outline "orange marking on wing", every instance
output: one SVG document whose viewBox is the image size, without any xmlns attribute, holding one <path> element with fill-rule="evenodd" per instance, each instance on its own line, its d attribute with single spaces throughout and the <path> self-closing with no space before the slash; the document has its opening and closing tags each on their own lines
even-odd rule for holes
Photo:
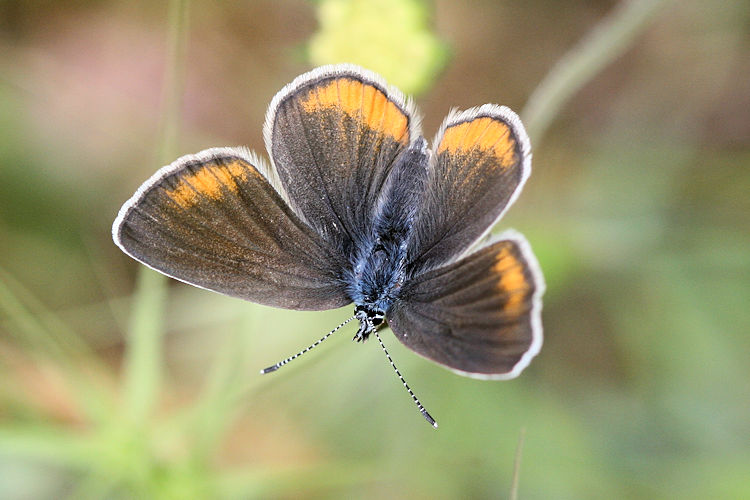
<svg viewBox="0 0 750 500">
<path fill-rule="evenodd" d="M 524 268 L 521 262 L 512 254 L 508 248 L 503 248 L 497 256 L 496 261 L 492 268 L 493 272 L 499 275 L 500 279 L 497 286 L 498 290 L 508 297 L 505 306 L 510 312 L 516 312 L 523 303 L 525 294 L 530 289 L 530 284 L 523 272 Z"/>
<path fill-rule="evenodd" d="M 508 125 L 491 117 L 483 117 L 448 127 L 445 131 L 439 147 L 438 153 L 448 150 L 451 154 L 462 153 L 467 153 L 474 149 L 478 149 L 484 152 L 489 152 L 498 159 L 500 165 L 505 168 L 511 167 L 518 162 L 515 151 L 516 142 Z"/>
<path fill-rule="evenodd" d="M 337 80 L 338 84 L 343 95 L 341 96 L 343 108 L 353 113 L 357 110 L 361 109 L 363 97 L 362 89 L 360 83 L 352 80 Z"/>
<path fill-rule="evenodd" d="M 223 190 L 227 189 L 235 194 L 239 190 L 237 181 L 246 181 L 249 172 L 244 163 L 237 160 L 224 164 L 210 164 L 202 166 L 197 172 L 184 176 L 174 188 L 166 191 L 167 196 L 183 208 L 188 208 L 198 203 L 201 198 L 220 199 L 224 194 Z"/>
<path fill-rule="evenodd" d="M 384 93 L 375 87 L 352 79 L 338 77 L 310 91 L 301 103 L 305 111 L 310 113 L 327 110 L 339 110 L 370 128 L 379 131 L 392 137 L 398 141 L 405 141 L 408 128 L 408 118 L 394 102 L 390 101 Z"/>
</svg>

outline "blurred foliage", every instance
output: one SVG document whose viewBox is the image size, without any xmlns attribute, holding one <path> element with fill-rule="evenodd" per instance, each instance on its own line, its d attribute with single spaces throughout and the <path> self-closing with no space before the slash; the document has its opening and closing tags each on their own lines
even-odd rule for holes
<svg viewBox="0 0 750 500">
<path fill-rule="evenodd" d="M 634 0 L 613 9 L 613 2 L 419 2 L 389 0 L 370 12 L 359 2 L 264 0 L 235 4 L 193 3 L 186 25 L 160 2 L 30 1 L 0 3 L 0 335 L 0 498 L 504 498 L 510 494 L 518 434 L 526 429 L 518 482 L 518 498 L 750 498 L 750 307 L 750 68 L 750 4 L 737 0 L 716 5 L 698 0 L 670 3 L 648 13 L 652 23 L 614 24 L 609 12 L 642 14 L 660 2 Z M 263 113 L 275 91 L 309 67 L 293 55 L 307 45 L 312 63 L 348 60 L 370 67 L 407 92 L 420 92 L 425 134 L 432 135 L 450 107 L 497 102 L 519 109 L 542 88 L 563 89 L 552 113 L 536 110 L 539 135 L 533 133 L 534 171 L 524 193 L 497 229 L 513 226 L 528 235 L 546 275 L 545 346 L 520 379 L 495 384 L 459 377 L 412 354 L 386 333 L 383 337 L 397 365 L 441 427 L 434 432 L 414 408 L 375 343 L 352 345 L 345 330 L 274 376 L 260 377 L 256 371 L 307 345 L 351 314 L 350 308 L 318 313 L 281 311 L 234 300 L 180 284 L 155 281 L 113 246 L 108 230 L 121 203 L 171 154 L 191 153 L 210 146 L 242 144 L 261 150 Z M 569 77 L 558 61 L 589 61 Z M 441 39 L 450 44 L 452 60 L 436 78 L 447 52 Z M 554 74 L 568 86 L 540 85 Z"/>
<path fill-rule="evenodd" d="M 446 62 L 447 48 L 428 27 L 429 10 L 424 0 L 318 0 L 316 7 L 319 29 L 311 38 L 308 48 L 310 61 L 314 66 L 345 62 L 358 64 L 381 74 L 389 83 L 398 87 L 407 94 L 419 94 L 429 87 Z"/>
</svg>

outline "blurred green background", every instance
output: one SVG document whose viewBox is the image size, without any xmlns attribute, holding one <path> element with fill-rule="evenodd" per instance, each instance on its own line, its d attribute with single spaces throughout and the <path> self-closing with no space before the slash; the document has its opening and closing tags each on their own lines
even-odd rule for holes
<svg viewBox="0 0 750 500">
<path fill-rule="evenodd" d="M 624 13 L 615 1 L 386 1 L 369 11 L 362 2 L 318 1 L 193 2 L 186 12 L 162 2 L 4 0 L 0 8 L 0 498 L 507 498 L 511 492 L 517 443 L 525 428 L 517 487 L 519 499 L 643 498 L 750 498 L 750 20 L 748 1 L 627 2 Z M 436 432 L 422 420 L 375 343 L 353 344 L 348 330 L 279 372 L 261 378 L 257 371 L 308 345 L 351 314 L 351 308 L 318 313 L 273 310 L 157 278 L 121 253 L 111 241 L 110 226 L 121 204 L 164 162 L 212 146 L 245 145 L 263 154 L 262 125 L 266 106 L 279 88 L 316 64 L 345 60 L 367 65 L 415 96 L 430 138 L 450 108 L 498 102 L 523 113 L 534 147 L 533 173 L 520 199 L 496 229 L 514 227 L 528 235 L 549 283 L 544 302 L 545 346 L 520 379 L 488 383 L 457 376 L 408 352 L 387 331 L 383 337 L 397 365 L 440 426 Z M 549 97 L 555 82 L 578 92 Z M 620 12 L 624 25 L 606 21 Z"/>
</svg>

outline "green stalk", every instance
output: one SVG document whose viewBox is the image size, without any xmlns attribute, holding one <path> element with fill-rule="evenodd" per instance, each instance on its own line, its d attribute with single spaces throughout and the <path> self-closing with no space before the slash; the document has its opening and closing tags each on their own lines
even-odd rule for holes
<svg viewBox="0 0 750 500">
<path fill-rule="evenodd" d="M 604 68 L 616 59 L 630 47 L 635 39 L 657 15 L 660 9 L 671 0 L 628 0 L 620 3 L 574 47 L 559 60 L 533 92 L 521 113 L 522 118 L 533 144 L 539 143 L 550 125 L 570 98 Z"/>
<path fill-rule="evenodd" d="M 41 364 L 46 360 L 52 359 L 59 365 L 67 379 L 72 395 L 87 417 L 93 420 L 102 420 L 110 417 L 112 408 L 110 394 L 91 380 L 92 375 L 106 374 L 107 370 L 85 342 L 73 331 L 53 312 L 48 309 L 8 273 L 0 267 L 0 318 L 6 317 L 0 326 L 7 326 L 8 334 L 16 337 L 19 344 L 28 346 L 26 354 L 29 358 Z"/>
<path fill-rule="evenodd" d="M 520 479 L 520 468 L 526 430 L 525 427 L 521 427 L 514 460 L 513 472 L 510 492 L 509 497 L 510 500 L 518 500 L 518 490 Z"/>
<path fill-rule="evenodd" d="M 164 311 L 166 299 L 166 278 L 142 266 L 139 273 L 133 299 L 133 306 L 124 363 L 124 401 L 128 417 L 137 424 L 143 424 L 154 409 L 161 386 L 164 326 Z M 184 86 L 185 54 L 188 13 L 188 0 L 171 0 L 169 4 L 169 29 L 167 53 L 168 57 L 164 83 L 163 107 L 157 157 L 159 166 L 168 163 L 176 154 L 179 129 L 181 101 Z"/>
</svg>

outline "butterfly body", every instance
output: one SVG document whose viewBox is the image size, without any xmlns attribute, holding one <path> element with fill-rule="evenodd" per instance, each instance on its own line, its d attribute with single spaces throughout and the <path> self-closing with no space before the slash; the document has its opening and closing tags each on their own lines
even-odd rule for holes
<svg viewBox="0 0 750 500">
<path fill-rule="evenodd" d="M 398 298 L 403 284 L 408 278 L 408 244 L 414 219 L 421 201 L 421 189 L 426 177 L 429 155 L 425 139 L 420 138 L 397 158 L 386 181 L 371 223 L 371 232 L 358 247 L 352 260 L 352 271 L 346 275 L 350 297 L 358 310 L 366 313 L 365 317 L 360 319 L 360 329 L 354 339 L 365 341 L 373 325 L 369 325 L 365 319 L 381 320 Z"/>
</svg>

